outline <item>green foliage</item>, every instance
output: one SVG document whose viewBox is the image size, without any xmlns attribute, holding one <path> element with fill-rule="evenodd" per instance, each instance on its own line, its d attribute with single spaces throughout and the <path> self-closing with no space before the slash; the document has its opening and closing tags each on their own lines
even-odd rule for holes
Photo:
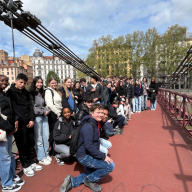
<svg viewBox="0 0 192 192">
<path fill-rule="evenodd" d="M 79 79 L 84 78 L 87 80 L 88 80 L 88 76 L 86 75 L 82 72 L 78 70 L 77 70 L 76 74 L 77 76 L 77 80 L 81 80 Z"/>
<path fill-rule="evenodd" d="M 50 71 L 47 76 L 46 83 L 47 88 L 49 85 L 48 84 L 48 80 L 52 77 L 54 77 L 56 79 L 57 83 L 60 83 L 60 79 L 58 75 L 53 71 Z"/>
<path fill-rule="evenodd" d="M 180 62 L 186 54 L 187 49 L 189 48 L 188 41 L 192 34 L 188 34 L 187 38 L 187 28 L 180 26 L 176 24 L 168 28 L 162 35 L 158 32 L 156 28 L 148 29 L 145 33 L 142 31 L 136 31 L 127 35 L 118 37 L 113 39 L 111 35 L 103 36 L 97 40 L 94 40 L 92 46 L 89 50 L 89 55 L 87 56 L 86 63 L 100 74 L 103 76 L 114 75 L 124 75 L 133 76 L 133 78 L 140 78 L 140 67 L 142 64 L 145 70 L 146 68 L 149 77 L 163 76 L 170 75 L 174 72 Z M 127 66 L 131 66 L 131 74 L 130 74 L 128 70 Z"/>
</svg>

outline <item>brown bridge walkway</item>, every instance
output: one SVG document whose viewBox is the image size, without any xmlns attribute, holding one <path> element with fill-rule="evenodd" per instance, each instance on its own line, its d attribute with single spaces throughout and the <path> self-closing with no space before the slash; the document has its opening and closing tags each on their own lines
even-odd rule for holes
<svg viewBox="0 0 192 192">
<path fill-rule="evenodd" d="M 187 136 L 182 127 L 172 120 L 168 113 L 158 103 L 156 111 L 150 111 L 134 114 L 128 126 L 124 127 L 124 134 L 122 135 L 111 137 L 110 140 L 113 146 L 109 151 L 109 155 L 115 161 L 115 169 L 111 174 L 102 179 L 99 183 L 102 187 L 104 192 L 192 192 L 192 153 L 191 155 L 192 141 Z M 72 176 L 76 176 L 84 170 L 79 163 L 75 162 L 66 163 L 64 166 L 57 165 L 55 158 L 51 165 L 45 166 L 43 170 L 36 173 L 35 177 L 28 178 L 20 173 L 20 176 L 27 182 L 20 192 L 59 192 L 59 189 L 66 175 L 71 174 Z M 74 192 L 87 192 L 91 190 L 87 188 L 83 185 L 70 191 Z"/>
</svg>

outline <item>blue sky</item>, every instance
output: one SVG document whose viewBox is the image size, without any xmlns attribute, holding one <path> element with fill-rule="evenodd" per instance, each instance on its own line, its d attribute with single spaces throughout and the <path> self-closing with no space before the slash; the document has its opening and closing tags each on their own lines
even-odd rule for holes
<svg viewBox="0 0 192 192">
<path fill-rule="evenodd" d="M 24 4 L 23 9 L 34 14 L 41 20 L 43 25 L 81 58 L 86 58 L 89 49 L 92 45 L 93 40 L 97 39 L 103 35 L 112 35 L 114 38 L 138 30 L 146 31 L 149 28 L 156 27 L 161 34 L 170 26 L 174 24 L 178 24 L 182 26 L 187 26 L 188 30 L 192 32 L 192 25 L 190 21 L 192 17 L 192 5 L 191 0 L 122 0 L 115 0 L 111 1 L 107 0 L 55 0 L 57 1 L 49 0 L 22 0 Z M 23 54 L 27 54 L 32 55 L 37 46 L 47 55 L 51 55 L 51 54 L 16 30 L 15 33 L 16 56 L 20 56 Z M 12 54 L 11 29 L 2 22 L 0 20 L 0 49 L 6 50 L 11 57 Z"/>
</svg>

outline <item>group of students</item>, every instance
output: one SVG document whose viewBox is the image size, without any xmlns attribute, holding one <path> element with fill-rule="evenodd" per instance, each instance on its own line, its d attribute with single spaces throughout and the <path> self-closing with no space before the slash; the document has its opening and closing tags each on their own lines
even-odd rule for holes
<svg viewBox="0 0 192 192">
<path fill-rule="evenodd" d="M 45 88 L 41 77 L 35 77 L 28 92 L 25 88 L 28 79 L 26 75 L 21 73 L 17 77 L 15 83 L 11 85 L 7 91 L 3 91 L 9 86 L 8 78 L 4 75 L 0 75 L 0 129 L 7 132 L 6 141 L 0 141 L 0 175 L 3 192 L 8 191 L 18 191 L 26 183 L 15 174 L 15 160 L 12 151 L 12 136 L 14 135 L 19 154 L 21 164 L 22 164 L 24 174 L 29 177 L 35 176 L 35 171 L 39 171 L 43 169 L 43 165 L 49 165 L 54 157 L 59 165 L 63 166 L 65 161 L 77 160 L 83 166 L 86 172 L 76 177 L 69 175 L 65 178 L 64 182 L 60 189 L 60 192 L 66 192 L 84 183 L 88 187 L 93 191 L 100 191 L 103 189 L 96 183 L 102 178 L 113 170 L 115 166 L 113 161 L 108 155 L 108 150 L 112 147 L 112 143 L 108 139 L 112 136 L 122 134 L 124 125 L 127 125 L 129 120 L 131 120 L 131 113 L 135 113 L 134 106 L 137 112 L 147 109 L 146 103 L 148 98 L 151 103 L 151 110 L 156 109 L 156 98 L 158 87 L 153 77 L 149 86 L 144 78 L 141 84 L 137 79 L 134 84 L 131 79 L 115 77 L 106 80 L 102 77 L 92 76 L 87 86 L 85 77 L 74 83 L 70 78 L 66 78 L 63 84 L 58 86 L 56 79 L 52 76 L 48 81 L 49 86 Z M 38 163 L 34 158 L 34 149 L 36 152 Z"/>
</svg>

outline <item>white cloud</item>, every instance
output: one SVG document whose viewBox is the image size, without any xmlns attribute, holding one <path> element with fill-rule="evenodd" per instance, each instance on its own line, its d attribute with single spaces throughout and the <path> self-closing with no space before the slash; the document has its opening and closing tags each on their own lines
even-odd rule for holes
<svg viewBox="0 0 192 192">
<path fill-rule="evenodd" d="M 74 0 L 59 0 L 55 1 L 49 0 L 22 0 L 24 4 L 23 9 L 29 11 L 37 16 L 41 20 L 43 25 L 74 52 L 81 57 L 85 58 L 91 45 L 93 40 L 105 35 L 109 34 L 115 37 L 122 34 L 124 35 L 135 30 L 146 30 L 154 26 L 158 29 L 162 31 L 166 30 L 167 26 L 177 23 L 181 25 L 188 25 L 191 30 L 190 22 L 189 22 L 192 15 L 192 5 L 189 0 L 170 0 L 166 1 L 162 0 L 150 0 L 146 1 L 140 0 L 115 0 L 111 1 L 107 0 L 80 0 L 82 1 Z M 24 54 L 32 54 L 37 45 L 37 44 L 30 40 L 18 31 L 15 31 L 15 42 L 17 50 L 17 56 Z M 11 34 L 11 30 L 2 22 L 0 22 L 0 49 L 4 49 L 8 51 L 10 55 L 12 55 Z M 38 46 L 47 54 L 49 54 L 45 50 Z"/>
</svg>

